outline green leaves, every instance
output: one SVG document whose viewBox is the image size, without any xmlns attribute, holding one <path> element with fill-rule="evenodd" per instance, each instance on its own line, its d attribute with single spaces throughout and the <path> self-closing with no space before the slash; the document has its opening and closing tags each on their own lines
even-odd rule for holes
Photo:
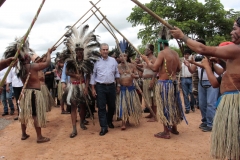
<svg viewBox="0 0 240 160">
<path fill-rule="evenodd" d="M 182 29 L 185 34 L 194 39 L 199 38 L 205 39 L 207 43 L 213 45 L 217 45 L 224 40 L 230 40 L 230 32 L 232 28 L 233 23 L 236 17 L 240 15 L 240 11 L 235 11 L 232 9 L 228 10 L 224 10 L 224 6 L 220 3 L 220 0 L 205 0 L 205 4 L 200 3 L 196 0 L 153 0 L 149 3 L 145 4 L 146 6 L 158 15 L 168 21 L 172 26 L 176 26 Z M 142 25 L 145 27 L 143 29 L 139 30 L 138 37 L 142 39 L 143 46 L 148 43 L 156 44 L 158 38 L 159 32 L 162 28 L 162 24 L 148 14 L 140 8 L 136 6 L 132 9 L 133 11 L 127 19 L 133 26 Z"/>
</svg>

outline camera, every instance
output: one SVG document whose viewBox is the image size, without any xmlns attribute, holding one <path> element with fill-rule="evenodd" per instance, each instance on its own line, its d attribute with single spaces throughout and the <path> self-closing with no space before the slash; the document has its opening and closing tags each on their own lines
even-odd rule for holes
<svg viewBox="0 0 240 160">
<path fill-rule="evenodd" d="M 199 62 L 203 60 L 202 59 L 205 57 L 203 55 L 199 55 L 199 54 L 195 56 L 195 62 Z"/>
</svg>

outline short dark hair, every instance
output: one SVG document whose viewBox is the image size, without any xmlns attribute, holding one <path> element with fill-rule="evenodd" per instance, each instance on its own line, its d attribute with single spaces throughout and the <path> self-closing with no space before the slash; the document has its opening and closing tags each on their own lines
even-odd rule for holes
<svg viewBox="0 0 240 160">
<path fill-rule="evenodd" d="M 206 44 L 205 40 L 201 39 L 197 39 L 196 41 L 205 45 L 206 45 Z"/>
<path fill-rule="evenodd" d="M 190 49 L 186 49 L 186 51 L 185 49 L 183 54 L 185 55 L 186 54 L 190 54 L 191 56 L 192 52 Z"/>
<path fill-rule="evenodd" d="M 148 49 L 150 49 L 153 53 L 154 51 L 154 45 L 150 44 L 148 44 Z"/>
</svg>

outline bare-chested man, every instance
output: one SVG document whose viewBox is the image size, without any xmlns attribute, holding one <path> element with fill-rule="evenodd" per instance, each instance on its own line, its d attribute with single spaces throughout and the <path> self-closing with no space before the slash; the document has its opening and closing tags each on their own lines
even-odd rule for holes
<svg viewBox="0 0 240 160">
<path fill-rule="evenodd" d="M 37 143 L 42 143 L 50 141 L 50 139 L 42 136 L 41 131 L 41 127 L 46 127 L 46 109 L 45 100 L 40 90 L 40 81 L 38 76 L 38 72 L 43 69 L 50 65 L 50 60 L 51 60 L 50 56 L 51 52 L 55 50 L 55 48 L 48 50 L 47 55 L 46 62 L 38 63 L 30 63 L 31 60 L 29 55 L 25 55 L 25 57 L 20 59 L 19 60 L 22 65 L 22 71 L 21 69 L 18 75 L 19 75 L 23 83 L 25 84 L 28 73 L 30 73 L 30 76 L 25 89 L 23 90 L 22 95 L 23 93 L 22 98 L 20 101 L 20 110 L 19 119 L 21 123 L 22 133 L 22 140 L 26 140 L 29 136 L 26 132 L 26 128 L 27 124 L 33 120 L 35 128 L 37 135 Z"/>
<path fill-rule="evenodd" d="M 86 74 L 86 79 L 84 76 L 84 72 L 78 68 L 78 66 L 83 60 L 83 55 L 84 49 L 82 48 L 77 48 L 79 47 L 75 48 L 76 56 L 77 54 L 76 60 L 74 59 L 67 61 L 66 70 L 66 75 L 70 76 L 70 82 L 69 82 L 65 92 L 64 91 L 63 100 L 69 105 L 71 105 L 71 115 L 73 130 L 71 134 L 70 133 L 70 138 L 74 138 L 77 134 L 76 124 L 77 116 L 77 108 L 79 113 L 80 119 L 80 127 L 84 130 L 88 129 L 87 128 L 84 123 L 86 114 L 86 98 L 88 94 L 88 87 L 90 78 L 90 74 Z"/>
<path fill-rule="evenodd" d="M 155 114 L 156 114 L 156 109 L 155 96 L 154 92 L 155 88 L 156 78 L 157 73 L 151 70 L 148 64 L 144 63 L 143 66 L 143 71 L 142 75 L 143 81 L 143 94 L 145 95 L 146 99 L 147 102 L 144 102 L 149 104 Z M 146 45 L 145 54 L 150 62 L 155 64 L 156 58 L 153 54 L 154 50 L 154 46 L 151 44 Z M 149 122 L 153 122 L 156 121 L 152 114 L 151 113 L 145 118 L 149 118 L 151 119 L 147 121 Z"/>
<path fill-rule="evenodd" d="M 129 70 L 124 62 L 124 59 L 126 62 L 127 58 L 127 54 L 123 53 L 124 54 L 120 54 L 120 59 L 121 63 L 118 65 L 118 69 L 120 76 L 119 82 L 121 86 L 120 87 L 120 92 L 117 96 L 116 107 L 116 112 L 118 116 L 118 117 L 122 119 L 122 125 L 121 129 L 124 130 L 126 129 L 126 123 L 129 123 L 129 118 L 132 117 L 136 126 L 137 125 L 139 124 L 142 113 L 141 104 L 137 93 L 134 85 L 133 84 L 133 79 L 139 77 L 137 73 L 137 69 L 136 68 L 133 64 L 129 63 L 127 63 Z"/>
<path fill-rule="evenodd" d="M 231 39 L 234 44 L 220 47 L 214 47 L 206 46 L 196 41 L 189 39 L 179 28 L 175 27 L 176 30 L 172 30 L 171 32 L 174 38 L 178 39 L 182 39 L 191 49 L 198 53 L 208 56 L 219 57 L 217 58 L 227 59 L 226 64 L 226 71 L 223 76 L 220 87 L 220 91 L 222 95 L 219 99 L 217 103 L 217 109 L 213 124 L 211 139 L 211 153 L 214 158 L 225 159 L 240 159 L 240 154 L 239 150 L 240 142 L 239 138 L 240 136 L 240 125 L 239 121 L 240 109 L 240 80 L 239 82 L 240 76 L 239 72 L 240 68 L 240 17 L 233 23 L 233 29 L 230 34 L 231 34 Z"/>
<path fill-rule="evenodd" d="M 142 56 L 142 59 L 148 64 L 149 68 L 156 72 L 158 71 L 159 77 L 159 79 L 155 87 L 155 92 L 157 108 L 156 116 L 159 119 L 163 122 L 164 131 L 156 134 L 154 136 L 158 138 L 162 138 L 169 139 L 170 137 L 170 132 L 174 134 L 180 134 L 177 130 L 177 124 L 179 124 L 182 120 L 184 114 L 182 110 L 181 101 L 179 95 L 177 91 L 176 77 L 176 73 L 180 71 L 180 66 L 181 68 L 179 57 L 177 53 L 169 48 L 168 43 L 168 42 L 164 37 L 161 39 L 165 40 L 160 45 L 161 48 L 165 48 L 160 52 L 159 52 L 158 56 L 155 62 L 156 63 L 151 63 L 151 62 L 146 56 Z"/>
</svg>

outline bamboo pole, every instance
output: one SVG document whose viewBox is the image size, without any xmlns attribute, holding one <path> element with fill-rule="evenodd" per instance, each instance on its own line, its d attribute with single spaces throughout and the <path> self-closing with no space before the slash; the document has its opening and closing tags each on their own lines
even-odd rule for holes
<svg viewBox="0 0 240 160">
<path fill-rule="evenodd" d="M 67 32 L 63 34 L 61 38 L 51 47 L 53 48 L 56 44 L 57 46 L 57 43 L 66 35 L 64 34 L 68 33 L 69 30 L 70 31 L 83 17 L 94 7 L 91 7 L 81 18 L 80 17 L 78 21 L 75 21 L 77 22 L 68 29 L 68 31 L 66 31 Z M 100 0 L 95 4 L 97 4 L 102 0 Z"/>
<path fill-rule="evenodd" d="M 104 19 L 104 17 L 96 26 L 93 30 L 94 31 L 95 31 L 97 27 L 101 24 Z"/>
<path fill-rule="evenodd" d="M 140 92 L 141 93 L 144 100 L 146 102 L 147 106 L 152 114 L 157 121 L 156 116 L 151 107 L 150 106 L 150 105 L 146 99 L 146 98 L 138 84 L 136 80 L 134 79 L 133 78 L 134 84 L 135 84 L 137 88 Z M 121 54 L 122 54 L 122 52 L 119 46 L 119 42 L 115 34 L 110 31 L 103 22 L 101 22 L 103 25 L 110 33 L 114 38 L 117 44 L 117 46 Z M 130 70 L 128 65 L 126 61 L 124 59 L 125 66 L 126 64 L 127 70 L 131 71 Z M 96 14 L 94 12 L 95 17 L 96 16 L 99 21 L 100 21 L 100 20 Z M 106 21 L 107 21 L 106 18 L 106 16 L 103 16 Z M 132 72 L 128 72 L 130 73 Z"/>
<path fill-rule="evenodd" d="M 6 79 L 11 69 L 15 63 L 22 47 L 26 40 L 32 28 L 35 23 L 40 12 L 44 4 L 45 0 L 42 0 L 42 3 L 40 5 L 34 18 L 32 21 L 32 22 L 25 35 L 24 36 L 24 37 L 21 42 L 20 46 L 17 51 L 14 57 L 15 60 L 12 61 L 5 74 L 0 84 L 0 88 L 1 87 L 3 86 Z"/>
<path fill-rule="evenodd" d="M 142 55 L 137 49 L 124 35 L 117 29 L 116 28 L 106 17 L 105 20 L 120 34 L 133 48 L 139 55 Z M 100 9 L 97 8 L 95 4 L 94 6 L 94 3 L 91 1 L 89 2 L 97 9 L 100 14 L 104 17 L 104 16 L 100 10 Z"/>
<path fill-rule="evenodd" d="M 94 14 L 93 13 L 81 24 L 83 24 L 91 18 Z M 76 28 L 78 29 L 81 25 L 80 25 Z M 94 11 L 94 13 L 98 12 L 96 11 L 98 10 Z M 100 9 L 100 8 L 101 7 L 97 8 Z"/>
<path fill-rule="evenodd" d="M 151 16 L 155 18 L 168 28 L 168 29 L 173 30 L 174 30 L 174 27 L 169 24 L 163 19 L 152 11 L 137 0 L 130 0 L 132 1 L 145 11 L 151 15 Z M 177 42 L 182 53 L 182 55 L 184 51 L 183 46 L 181 43 L 182 42 L 176 39 Z"/>
<path fill-rule="evenodd" d="M 174 29 L 173 26 L 172 26 L 169 24 L 164 20 L 156 14 L 153 12 L 148 8 L 141 3 L 137 0 L 130 0 L 132 1 L 145 11 L 148 12 L 148 13 L 159 21 L 169 29 L 172 30 Z"/>
<path fill-rule="evenodd" d="M 71 26 L 62 36 L 52 47 L 52 48 L 56 46 L 56 48 L 60 46 L 63 42 L 63 40 L 58 46 L 57 44 L 65 35 L 66 34 L 81 20 L 93 7 L 91 7 L 83 16 L 76 21 L 74 25 Z M 47 55 L 45 54 L 41 56 L 43 57 L 39 59 L 35 62 L 38 63 L 40 60 L 41 59 Z M 95 4 L 97 4 L 102 0 L 100 0 Z"/>
</svg>

